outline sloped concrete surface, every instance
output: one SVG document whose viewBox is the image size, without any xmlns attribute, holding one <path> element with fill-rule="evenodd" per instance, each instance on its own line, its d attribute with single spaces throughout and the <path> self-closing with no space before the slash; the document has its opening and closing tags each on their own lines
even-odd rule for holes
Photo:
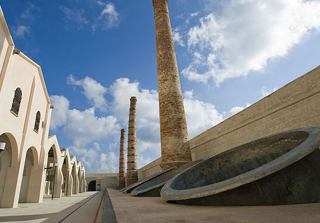
<svg viewBox="0 0 320 223">
<path fill-rule="evenodd" d="M 163 171 L 161 175 L 156 176 L 152 179 L 151 179 L 137 187 L 131 192 L 131 195 L 148 196 L 156 197 L 160 197 L 160 192 L 163 186 L 170 180 L 180 173 L 193 166 L 200 162 L 201 162 L 205 159 L 201 159 L 196 161 L 192 161 L 181 166 L 177 168 L 172 169 L 172 170 L 167 172 Z"/>
<path fill-rule="evenodd" d="M 177 168 L 175 167 L 171 167 L 173 168 L 170 168 L 164 171 L 157 173 L 154 174 L 150 176 L 138 181 L 138 182 L 132 184 L 120 190 L 121 191 L 124 193 L 130 193 L 137 187 L 149 181 L 154 179 L 155 178 L 172 171 Z"/>
<path fill-rule="evenodd" d="M 268 223 L 272 222 L 283 223 L 311 223 L 320 222 L 320 203 L 312 204 L 273 206 L 255 206 L 233 207 L 192 206 L 172 204 L 168 203 L 163 199 L 159 197 L 138 197 L 125 194 L 113 189 L 108 189 L 109 194 L 114 210 L 116 217 L 118 223 L 156 223 L 160 222 L 181 223 L 197 223 L 206 222 L 229 223 Z"/>
<path fill-rule="evenodd" d="M 25 222 L 32 223 L 56 223 L 60 222 L 65 223 L 83 223 L 89 223 L 94 222 L 103 194 L 103 192 L 87 192 L 83 193 L 58 199 L 59 198 L 54 198 L 54 200 L 48 197 L 44 198 L 43 203 L 20 203 L 18 208 L 0 208 L 0 222 L 11 223 Z"/>
</svg>

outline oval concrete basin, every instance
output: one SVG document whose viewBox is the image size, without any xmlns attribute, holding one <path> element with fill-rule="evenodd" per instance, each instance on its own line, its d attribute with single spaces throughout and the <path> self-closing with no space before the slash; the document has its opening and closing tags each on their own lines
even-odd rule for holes
<svg viewBox="0 0 320 223">
<path fill-rule="evenodd" d="M 320 202 L 320 155 L 320 128 L 301 128 L 265 137 L 229 150 L 208 159 L 188 169 L 169 181 L 163 188 L 161 192 L 161 196 L 169 201 L 182 204 L 203 205 L 270 205 L 303 203 Z"/>
<path fill-rule="evenodd" d="M 147 196 L 158 197 L 160 196 L 160 192 L 163 186 L 167 182 L 175 176 L 180 173 L 194 165 L 204 160 L 202 159 L 198 160 L 187 163 L 180 167 L 173 169 L 173 170 L 158 176 L 154 177 L 153 179 L 146 182 L 135 188 L 131 193 L 131 195 Z"/>
<path fill-rule="evenodd" d="M 170 168 L 164 171 L 157 173 L 154 174 L 141 180 L 137 181 L 137 182 L 130 185 L 126 187 L 121 190 L 120 191 L 124 193 L 131 193 L 134 189 L 142 184 L 144 184 L 144 183 L 153 179 L 161 175 L 171 171 L 175 169 L 177 167 L 173 167 L 171 168 Z"/>
</svg>

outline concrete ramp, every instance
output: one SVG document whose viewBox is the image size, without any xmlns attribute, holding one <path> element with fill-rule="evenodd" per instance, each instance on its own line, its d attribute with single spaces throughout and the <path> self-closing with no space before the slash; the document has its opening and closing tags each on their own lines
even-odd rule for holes
<svg viewBox="0 0 320 223">
<path fill-rule="evenodd" d="M 162 175 L 175 169 L 177 167 L 174 167 L 170 168 L 164 171 L 157 173 L 154 174 L 141 180 L 126 187 L 121 190 L 120 191 L 124 193 L 130 193 L 137 187 L 157 177 Z"/>
<path fill-rule="evenodd" d="M 154 197 L 158 197 L 160 196 L 160 192 L 162 188 L 167 182 L 178 174 L 193 166 L 202 161 L 203 161 L 203 159 L 195 161 L 192 161 L 178 168 L 174 168 L 174 169 L 163 174 L 159 175 L 135 188 L 131 193 L 131 195 L 148 196 Z"/>
<path fill-rule="evenodd" d="M 188 169 L 169 181 L 163 188 L 160 195 L 168 201 L 181 204 L 231 206 L 272 205 L 297 204 L 320 202 L 320 153 L 319 149 L 320 143 L 320 128 L 302 128 L 269 136 L 232 149 L 210 158 Z"/>
</svg>

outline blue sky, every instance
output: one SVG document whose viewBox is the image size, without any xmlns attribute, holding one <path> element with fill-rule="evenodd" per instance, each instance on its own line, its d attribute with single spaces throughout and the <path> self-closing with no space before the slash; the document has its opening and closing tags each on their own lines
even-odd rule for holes
<svg viewBox="0 0 320 223">
<path fill-rule="evenodd" d="M 155 37 L 152 0 L 135 1 L 125 0 L 62 0 L 50 1 L 0 0 L 1 5 L 16 47 L 41 66 L 51 101 L 54 106 L 49 134 L 56 134 L 61 147 L 68 147 L 84 165 L 88 173 L 109 172 L 118 172 L 120 129 L 127 128 L 130 96 L 137 96 L 137 134 L 138 168 L 160 157 L 160 148 Z M 236 1 L 196 0 L 169 0 L 169 8 L 183 93 L 190 139 L 238 112 L 319 65 L 320 51 L 320 0 L 242 0 Z"/>
</svg>

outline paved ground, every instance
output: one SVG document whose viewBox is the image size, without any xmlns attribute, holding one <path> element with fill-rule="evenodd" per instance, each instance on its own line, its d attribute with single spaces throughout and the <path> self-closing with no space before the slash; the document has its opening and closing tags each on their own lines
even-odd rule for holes
<svg viewBox="0 0 320 223">
<path fill-rule="evenodd" d="M 21 222 L 36 223 L 56 223 L 60 222 L 65 223 L 75 223 L 91 223 L 95 220 L 97 213 L 103 194 L 103 192 L 88 192 L 70 196 L 52 200 L 48 197 L 44 198 L 44 202 L 39 204 L 35 203 L 25 203 L 19 204 L 19 208 L 0 208 L 0 222 L 13 223 Z"/>
<path fill-rule="evenodd" d="M 179 205 L 166 203 L 162 198 L 156 197 L 135 197 L 128 194 L 123 194 L 115 189 L 108 189 L 109 194 L 116 217 L 117 223 L 155 223 L 159 222 L 174 223 L 198 223 L 205 222 L 228 223 L 301 223 L 316 223 L 320 222 L 320 203 L 314 204 L 298 205 L 276 206 L 241 207 L 208 207 Z"/>
<path fill-rule="evenodd" d="M 162 198 L 156 197 L 137 197 L 127 194 L 123 194 L 117 190 L 112 189 L 108 189 L 108 194 L 104 195 L 103 192 L 88 192 L 68 197 L 52 200 L 46 197 L 42 203 L 38 204 L 19 204 L 19 208 L 10 209 L 0 208 L 0 222 L 13 223 L 21 222 L 36 223 L 60 223 L 93 223 L 96 218 L 98 223 L 103 219 L 102 223 L 156 223 L 160 222 L 173 223 L 197 223 L 206 222 L 229 223 L 312 223 L 316 223 L 320 222 L 320 203 L 316 204 L 280 206 L 244 207 L 207 207 L 179 205 L 166 203 Z M 101 211 L 97 216 L 97 211 L 100 207 Z M 116 221 L 111 217 L 115 213 Z M 103 196 L 108 198 L 103 202 Z"/>
</svg>

